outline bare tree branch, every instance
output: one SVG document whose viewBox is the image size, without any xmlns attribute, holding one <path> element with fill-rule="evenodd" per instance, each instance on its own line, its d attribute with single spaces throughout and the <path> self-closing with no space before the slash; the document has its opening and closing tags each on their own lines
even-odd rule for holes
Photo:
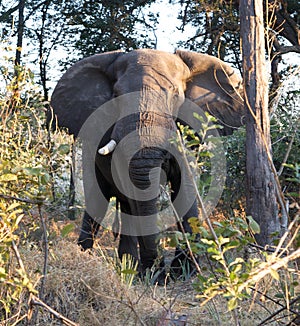
<svg viewBox="0 0 300 326">
<path fill-rule="evenodd" d="M 33 305 L 39 306 L 50 312 L 54 317 L 61 321 L 64 325 L 73 326 L 78 326 L 80 325 L 72 321 L 65 317 L 55 310 L 49 306 L 41 300 L 36 296 L 32 294 L 31 294 L 29 302 L 30 306 L 35 306 Z M 30 319 L 30 314 L 29 317 Z"/>
<path fill-rule="evenodd" d="M 22 198 L 14 196 L 7 195 L 1 194 L 0 193 L 0 198 L 2 198 L 8 200 L 15 200 L 21 202 L 27 203 L 28 204 L 39 205 L 43 204 L 43 200 L 33 200 L 26 198 Z"/>
<path fill-rule="evenodd" d="M 296 45 L 292 46 L 281 46 L 277 49 L 276 53 L 277 51 L 276 55 L 285 54 L 292 52 L 300 53 L 300 45 Z"/>
<path fill-rule="evenodd" d="M 297 297 L 289 302 L 289 305 L 286 305 L 281 308 L 269 316 L 265 319 L 259 324 L 256 326 L 261 326 L 266 325 L 266 323 L 285 310 L 287 310 L 291 311 L 290 308 L 292 305 L 299 301 L 300 301 L 300 296 Z M 300 316 L 300 314 L 295 312 L 292 312 L 298 315 L 296 316 Z"/>
<path fill-rule="evenodd" d="M 9 16 L 15 12 L 19 9 L 19 5 L 20 5 L 18 1 L 18 4 L 16 6 L 9 9 L 0 16 L 0 22 L 2 22 L 6 21 L 9 17 Z"/>
<path fill-rule="evenodd" d="M 297 249 L 297 250 L 293 252 L 289 255 L 283 258 L 279 258 L 275 256 L 274 257 L 274 258 L 267 262 L 263 264 L 261 264 L 261 267 L 256 269 L 244 283 L 240 285 L 238 291 L 241 292 L 245 289 L 252 284 L 258 283 L 261 280 L 270 273 L 279 269 L 287 266 L 289 262 L 295 260 L 300 257 L 300 248 Z"/>
</svg>

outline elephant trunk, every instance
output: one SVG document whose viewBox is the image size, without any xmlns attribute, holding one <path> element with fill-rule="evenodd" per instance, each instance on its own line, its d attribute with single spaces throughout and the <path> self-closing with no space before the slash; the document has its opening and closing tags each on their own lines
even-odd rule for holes
<svg viewBox="0 0 300 326">
<path fill-rule="evenodd" d="M 157 149 L 151 149 L 147 148 L 140 151 L 133 156 L 125 170 L 121 170 L 125 163 L 118 159 L 114 161 L 114 165 L 113 169 L 117 170 L 115 180 L 120 187 L 117 188 L 122 192 L 122 197 L 125 196 L 129 206 L 129 210 L 123 214 L 122 223 L 122 233 L 125 234 L 139 236 L 145 236 L 157 234 L 159 231 L 157 225 L 157 201 L 160 189 L 161 168 L 164 153 Z"/>
<path fill-rule="evenodd" d="M 143 148 L 136 153 L 131 159 L 129 166 L 129 175 L 130 179 L 137 190 L 143 192 L 144 196 L 143 201 L 150 201 L 157 198 L 159 194 L 159 189 L 161 174 L 161 168 L 166 152 L 159 148 Z"/>
</svg>

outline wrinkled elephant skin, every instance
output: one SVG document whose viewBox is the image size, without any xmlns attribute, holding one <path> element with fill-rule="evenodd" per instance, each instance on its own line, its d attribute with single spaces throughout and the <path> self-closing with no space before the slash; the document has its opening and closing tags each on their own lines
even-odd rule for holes
<svg viewBox="0 0 300 326">
<path fill-rule="evenodd" d="M 229 135 L 242 124 L 243 112 L 243 101 L 241 97 L 241 80 L 229 65 L 212 56 L 184 51 L 177 51 L 173 54 L 155 50 L 142 49 L 129 52 L 115 51 L 92 56 L 75 63 L 60 79 L 52 96 L 51 104 L 59 126 L 68 128 L 69 133 L 81 139 L 83 144 L 83 169 L 86 210 L 78 243 L 85 249 L 92 247 L 94 238 L 105 215 L 110 198 L 115 197 L 120 204 L 121 214 L 121 225 L 119 249 L 120 258 L 124 253 L 129 253 L 139 261 L 141 271 L 151 268 L 157 258 L 157 235 L 159 231 L 157 224 L 157 201 L 159 196 L 161 183 L 171 185 L 171 199 L 186 232 L 192 232 L 187 219 L 198 215 L 195 192 L 179 152 L 170 141 L 176 134 L 178 120 L 184 123 L 189 120 L 187 110 L 206 111 L 215 116 L 223 127 L 219 132 L 223 135 Z M 178 258 L 173 265 L 179 267 Z M 52 120 L 49 113 L 48 120 Z"/>
</svg>

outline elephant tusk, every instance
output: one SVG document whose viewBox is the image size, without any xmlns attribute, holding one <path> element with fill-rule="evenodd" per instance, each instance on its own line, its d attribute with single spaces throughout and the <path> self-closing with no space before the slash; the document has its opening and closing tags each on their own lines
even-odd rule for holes
<svg viewBox="0 0 300 326">
<path fill-rule="evenodd" d="M 115 149 L 116 145 L 117 144 L 115 140 L 111 139 L 113 140 L 111 140 L 104 146 L 98 150 L 98 153 L 101 155 L 106 155 L 110 153 Z"/>
</svg>

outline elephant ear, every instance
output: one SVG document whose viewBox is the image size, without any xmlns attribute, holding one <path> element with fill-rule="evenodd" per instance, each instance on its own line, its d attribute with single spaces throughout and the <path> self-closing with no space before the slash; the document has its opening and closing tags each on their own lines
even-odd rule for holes
<svg viewBox="0 0 300 326">
<path fill-rule="evenodd" d="M 79 61 L 69 68 L 61 78 L 56 86 L 52 95 L 50 104 L 53 110 L 49 110 L 47 116 L 47 123 L 53 125 L 57 121 L 58 126 L 68 128 L 69 133 L 77 136 L 83 124 L 91 113 L 92 113 L 100 106 L 112 98 L 113 86 L 113 82 L 108 78 L 107 71 L 110 66 L 123 52 L 119 51 L 107 52 L 109 53 L 98 54 Z"/>
<path fill-rule="evenodd" d="M 182 51 L 177 50 L 176 53 L 184 62 L 189 67 L 191 74 L 186 84 L 185 96 L 199 106 L 203 110 L 208 112 L 217 118 L 219 123 L 224 127 L 219 131 L 223 135 L 229 135 L 237 128 L 243 124 L 244 110 L 242 95 L 242 80 L 228 64 L 217 58 L 209 55 L 192 52 Z"/>
</svg>

